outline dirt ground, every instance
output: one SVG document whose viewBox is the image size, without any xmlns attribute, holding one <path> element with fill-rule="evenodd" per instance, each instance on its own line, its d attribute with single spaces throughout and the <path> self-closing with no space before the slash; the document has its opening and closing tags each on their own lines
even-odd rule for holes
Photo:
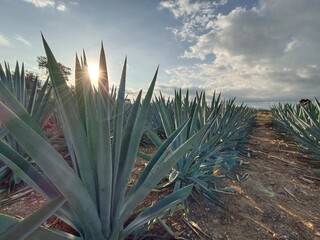
<svg viewBox="0 0 320 240">
<path fill-rule="evenodd" d="M 178 212 L 171 217 L 167 221 L 177 238 L 184 239 L 216 239 L 245 240 L 274 239 L 297 240 L 303 239 L 310 240 L 320 240 L 320 177 L 313 174 L 311 167 L 304 162 L 310 157 L 298 152 L 295 146 L 283 137 L 285 136 L 276 131 L 271 124 L 270 112 L 260 110 L 257 115 L 257 121 L 251 133 L 248 145 L 248 156 L 240 158 L 244 163 L 241 168 L 237 169 L 237 180 L 229 180 L 224 184 L 235 189 L 235 194 L 220 194 L 221 198 L 228 210 L 224 210 L 205 199 L 189 202 L 190 213 L 186 214 Z M 46 202 L 38 194 L 27 188 L 23 188 L 9 196 L 0 195 L 0 212 L 15 216 L 24 217 Z M 52 218 L 45 226 L 51 226 L 62 225 Z M 152 198 L 157 197 L 154 192 Z"/>
</svg>

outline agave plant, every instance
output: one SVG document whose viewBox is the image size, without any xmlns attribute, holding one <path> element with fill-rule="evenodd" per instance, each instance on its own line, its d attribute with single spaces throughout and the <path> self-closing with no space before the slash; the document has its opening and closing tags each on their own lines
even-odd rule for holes
<svg viewBox="0 0 320 240">
<path fill-rule="evenodd" d="M 288 134 L 297 144 L 303 151 L 307 151 L 313 155 L 315 159 L 309 161 L 315 163 L 320 163 L 320 103 L 316 98 L 316 104 L 311 103 L 305 106 L 298 104 L 295 105 L 291 104 L 280 104 L 277 106 L 273 106 L 271 110 L 273 120 L 277 128 L 282 131 Z"/>
<path fill-rule="evenodd" d="M 9 65 L 5 62 L 4 69 L 0 63 L 0 90 L 1 92 L 5 91 L 5 88 L 9 90 L 39 125 L 43 128 L 46 123 L 51 116 L 54 110 L 54 103 L 50 97 L 51 93 L 51 87 L 48 86 L 49 79 L 44 83 L 40 90 L 38 87 L 38 78 L 36 78 L 31 89 L 27 89 L 25 81 L 24 66 L 22 63 L 21 72 L 20 70 L 18 62 L 17 62 L 14 73 L 12 75 Z M 12 175 L 10 170 L 4 163 L 0 162 L 0 184 L 5 181 L 9 178 L 9 192 L 14 185 L 20 182 L 20 178 L 13 174 Z M 5 141 L 22 156 L 27 159 L 27 155 L 20 146 L 14 138 L 8 132 L 5 128 L 1 127 L 0 136 Z"/>
<path fill-rule="evenodd" d="M 174 185 L 174 192 L 187 184 L 194 184 L 194 189 L 198 191 L 211 200 L 219 204 L 220 203 L 216 195 L 217 190 L 216 185 L 217 180 L 222 177 L 222 174 L 217 174 L 218 170 L 229 171 L 232 167 L 236 165 L 236 157 L 239 152 L 243 151 L 243 145 L 246 141 L 254 116 L 252 111 L 246 107 L 234 105 L 234 100 L 224 101 L 220 101 L 220 93 L 217 97 L 214 93 L 210 107 L 207 104 L 204 92 L 200 93 L 192 100 L 190 100 L 188 91 L 183 98 L 181 91 L 176 92 L 173 101 L 167 100 L 162 96 L 156 98 L 156 102 L 166 136 L 169 136 L 188 119 L 191 119 L 186 128 L 173 144 L 173 149 L 177 149 L 185 142 L 196 132 L 206 129 L 201 137 L 192 150 L 181 157 L 172 170 L 168 178 L 168 183 L 161 186 Z M 163 140 L 150 128 L 147 134 L 156 145 L 161 145 Z M 149 156 L 141 154 L 144 158 Z"/>
<path fill-rule="evenodd" d="M 188 120 L 171 133 L 158 149 L 132 187 L 128 187 L 137 154 L 157 75 L 158 69 L 141 104 L 142 94 L 141 90 L 131 108 L 127 121 L 124 125 L 126 69 L 126 60 L 124 65 L 116 99 L 110 96 L 105 55 L 102 45 L 100 57 L 100 73 L 98 90 L 93 88 L 88 75 L 85 54 L 80 62 L 76 57 L 75 82 L 75 91 L 74 96 L 70 91 L 55 59 L 47 43 L 43 37 L 44 48 L 47 56 L 50 76 L 61 121 L 66 141 L 72 161 L 72 169 L 63 158 L 50 144 L 40 127 L 17 100 L 13 96 L 6 87 L 2 92 L 1 96 L 4 101 L 0 103 L 0 119 L 3 124 L 37 165 L 37 169 L 4 141 L 0 141 L 0 155 L 4 162 L 25 181 L 48 200 L 48 204 L 22 221 L 17 223 L 9 217 L 1 216 L 0 221 L 0 239 L 21 239 L 29 236 L 33 239 L 44 239 L 44 235 L 54 239 L 70 239 L 69 235 L 57 235 L 53 232 L 39 230 L 39 225 L 54 213 L 78 231 L 81 239 L 124 239 L 155 219 L 163 216 L 177 204 L 187 198 L 191 191 L 193 185 L 188 185 L 156 202 L 142 209 L 138 208 L 150 192 L 181 158 L 191 152 L 195 145 L 207 130 L 208 124 L 178 147 L 172 147 L 184 130 L 190 124 Z"/>
<path fill-rule="evenodd" d="M 165 137 L 165 132 L 161 121 L 161 117 L 158 110 L 157 105 L 158 104 L 153 101 L 152 102 L 149 109 L 146 122 L 146 128 L 153 131 L 157 135 L 162 139 L 166 138 Z M 148 147 L 149 146 L 154 145 L 153 143 L 148 136 L 148 131 L 145 131 L 143 135 L 141 140 L 141 144 Z M 173 112 L 171 112 L 172 116 L 173 118 Z"/>
</svg>

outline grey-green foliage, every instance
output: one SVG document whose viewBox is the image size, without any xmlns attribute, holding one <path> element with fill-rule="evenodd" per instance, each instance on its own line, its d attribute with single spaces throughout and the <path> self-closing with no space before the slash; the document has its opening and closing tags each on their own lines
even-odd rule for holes
<svg viewBox="0 0 320 240">
<path fill-rule="evenodd" d="M 115 98 L 110 94 L 105 54 L 102 47 L 100 57 L 100 75 L 98 89 L 94 89 L 90 82 L 85 55 L 80 59 L 76 58 L 75 83 L 75 94 L 71 93 L 62 74 L 58 64 L 45 40 L 43 39 L 44 46 L 48 60 L 49 72 L 64 134 L 72 162 L 73 168 L 69 166 L 60 154 L 52 147 L 39 126 L 19 103 L 8 94 L 6 101 L 11 100 L 11 106 L 0 103 L 0 120 L 37 165 L 38 168 L 27 162 L 21 160 L 21 156 L 4 142 L 0 142 L 0 153 L 5 163 L 17 173 L 25 181 L 47 199 L 49 203 L 26 219 L 16 225 L 8 224 L 5 217 L 0 219 L 0 237 L 15 239 L 20 239 L 21 229 L 25 228 L 31 236 L 38 233 L 39 224 L 59 208 L 56 214 L 78 231 L 82 239 L 123 239 L 149 224 L 155 219 L 163 216 L 177 204 L 187 198 L 191 191 L 193 185 L 188 185 L 152 204 L 142 209 L 137 208 L 152 190 L 180 158 L 190 151 L 203 135 L 203 130 L 198 131 L 176 149 L 172 145 L 189 123 L 188 121 L 172 132 L 159 148 L 132 187 L 128 187 L 133 170 L 156 79 L 156 73 L 142 103 L 142 91 L 140 91 L 130 111 L 127 121 L 124 124 L 125 102 L 126 60 L 124 65 L 118 91 Z"/>
<path fill-rule="evenodd" d="M 303 151 L 307 151 L 313 155 L 315 159 L 310 159 L 310 162 L 320 163 L 320 104 L 316 98 L 315 104 L 311 103 L 305 106 L 300 104 L 281 104 L 272 107 L 271 111 L 273 120 L 276 126 L 279 130 L 284 132 L 288 134 L 288 136 L 292 138 Z"/>
<path fill-rule="evenodd" d="M 216 189 L 215 187 L 217 180 L 223 173 L 227 174 L 236 164 L 236 158 L 238 154 L 244 151 L 244 145 L 246 142 L 248 134 L 254 119 L 253 111 L 246 107 L 242 106 L 236 106 L 234 99 L 225 101 L 220 101 L 220 95 L 214 95 L 210 105 L 207 104 L 205 92 L 198 94 L 191 100 L 188 91 L 184 97 L 181 91 L 175 91 L 175 98 L 167 100 L 162 96 L 156 97 L 155 101 L 164 131 L 166 136 L 170 136 L 173 131 L 190 119 L 185 129 L 173 144 L 173 149 L 177 149 L 196 132 L 203 131 L 203 134 L 192 150 L 181 157 L 172 170 L 168 178 L 168 184 L 174 184 L 174 190 L 178 190 L 183 186 L 187 184 L 193 183 L 195 188 L 201 192 L 207 197 L 213 201 L 219 203 L 215 193 Z M 158 146 L 162 141 L 156 133 L 156 132 L 149 128 L 148 133 L 149 138 Z M 220 174 L 215 174 L 219 169 Z"/>
<path fill-rule="evenodd" d="M 17 61 L 16 66 L 14 72 L 12 73 L 8 64 L 5 61 L 4 66 L 4 69 L 0 63 L 0 100 L 6 103 L 4 95 L 6 91 L 12 93 L 19 102 L 27 111 L 39 125 L 43 128 L 45 124 L 48 120 L 52 114 L 54 109 L 54 102 L 50 97 L 51 91 L 51 87 L 48 86 L 48 79 L 39 90 L 38 88 L 38 78 L 36 78 L 34 83 L 32 87 L 28 89 L 26 86 L 25 77 L 24 65 L 22 63 L 21 72 Z M 14 149 L 27 160 L 28 156 L 13 137 L 5 128 L 1 127 L 0 130 L 1 139 L 5 141 Z M 6 181 L 8 177 L 10 178 L 9 183 L 9 192 L 14 185 L 14 184 L 19 183 L 20 179 L 16 175 L 12 174 L 8 167 L 2 163 L 0 157 L 0 183 Z M 8 105 L 11 104 L 7 101 Z"/>
<path fill-rule="evenodd" d="M 153 131 L 154 132 L 162 139 L 166 138 L 165 137 L 165 131 L 162 124 L 161 119 L 161 117 L 157 107 L 157 103 L 154 101 L 151 102 L 146 121 L 146 128 Z M 148 147 L 148 146 L 153 145 L 153 143 L 150 139 L 147 134 L 147 131 L 145 131 L 141 140 L 141 144 L 142 144 Z M 171 115 L 173 118 L 173 111 L 171 111 Z"/>
</svg>

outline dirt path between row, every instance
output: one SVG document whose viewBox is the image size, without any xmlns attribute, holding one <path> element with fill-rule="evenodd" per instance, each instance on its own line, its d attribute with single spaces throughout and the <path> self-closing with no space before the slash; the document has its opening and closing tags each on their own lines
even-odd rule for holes
<svg viewBox="0 0 320 240">
<path fill-rule="evenodd" d="M 298 239 L 315 240 L 320 240 L 320 181 L 311 178 L 315 177 L 305 161 L 308 157 L 298 152 L 294 144 L 290 143 L 271 126 L 270 112 L 258 112 L 256 124 L 250 136 L 248 147 L 250 154 L 241 160 L 248 162 L 247 167 L 237 170 L 238 177 L 248 177 L 239 181 L 230 181 L 230 185 L 236 189 L 236 195 L 223 196 L 223 200 L 232 213 L 217 209 L 216 213 L 208 213 L 215 209 L 205 201 L 199 206 L 193 205 L 190 219 L 198 224 L 211 239 L 230 239 L 234 240 L 251 239 L 281 239 L 294 240 Z M 208 212 L 204 213 L 205 208 Z"/>
</svg>

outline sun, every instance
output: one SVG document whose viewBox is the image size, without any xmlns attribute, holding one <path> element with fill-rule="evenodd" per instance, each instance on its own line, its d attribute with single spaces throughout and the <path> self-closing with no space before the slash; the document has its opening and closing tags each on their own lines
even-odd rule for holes
<svg viewBox="0 0 320 240">
<path fill-rule="evenodd" d="M 97 64 L 93 63 L 89 64 L 88 65 L 88 69 L 91 82 L 96 88 L 98 87 L 99 73 L 99 68 Z"/>
</svg>

